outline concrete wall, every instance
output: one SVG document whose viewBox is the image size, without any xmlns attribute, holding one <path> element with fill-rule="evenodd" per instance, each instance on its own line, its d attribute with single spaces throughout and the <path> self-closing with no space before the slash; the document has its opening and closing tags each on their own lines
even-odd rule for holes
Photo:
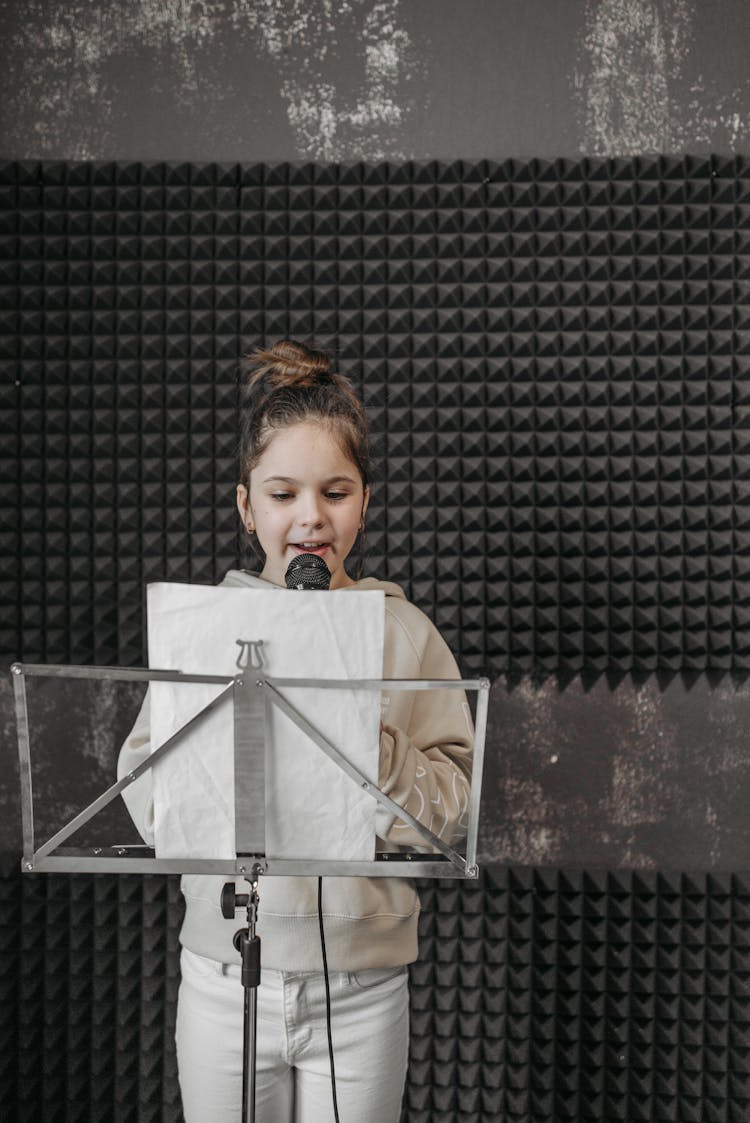
<svg viewBox="0 0 750 1123">
<path fill-rule="evenodd" d="M 240 161 L 307 160 L 323 161 L 472 157 L 610 155 L 650 152 L 726 152 L 747 148 L 750 132 L 750 8 L 744 0 L 288 0 L 2 0 L 0 14 L 3 63 L 0 73 L 0 153 L 15 158 L 76 159 L 170 159 Z"/>
</svg>

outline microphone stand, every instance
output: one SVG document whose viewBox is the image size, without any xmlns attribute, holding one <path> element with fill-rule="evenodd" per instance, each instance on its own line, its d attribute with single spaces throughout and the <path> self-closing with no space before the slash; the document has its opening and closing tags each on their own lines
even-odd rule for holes
<svg viewBox="0 0 750 1123">
<path fill-rule="evenodd" d="M 257 991 L 260 981 L 260 938 L 255 931 L 259 901 L 258 884 L 261 868 L 256 862 L 247 878 L 251 887 L 249 894 L 236 894 L 234 882 L 225 883 L 221 895 L 221 911 L 225 919 L 234 919 L 236 908 L 247 907 L 247 925 L 236 932 L 232 941 L 242 960 L 241 981 L 244 991 L 243 1075 L 242 1086 L 242 1123 L 255 1123 L 257 1015 Z"/>
</svg>

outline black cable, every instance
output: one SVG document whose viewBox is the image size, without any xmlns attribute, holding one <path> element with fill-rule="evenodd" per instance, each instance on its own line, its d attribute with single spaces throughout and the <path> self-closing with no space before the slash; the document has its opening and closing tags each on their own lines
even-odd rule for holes
<svg viewBox="0 0 750 1123">
<path fill-rule="evenodd" d="M 331 1027 L 331 1013 L 330 990 L 324 932 L 322 906 L 322 877 L 318 877 L 318 915 L 326 998 L 326 1020 L 329 1052 L 332 1094 L 335 1123 L 340 1123 L 338 1111 L 336 1090 L 334 1057 Z"/>
</svg>

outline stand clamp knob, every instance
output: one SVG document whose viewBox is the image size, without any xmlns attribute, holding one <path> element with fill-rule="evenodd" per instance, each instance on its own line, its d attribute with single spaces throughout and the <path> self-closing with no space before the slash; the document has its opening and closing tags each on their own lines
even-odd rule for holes
<svg viewBox="0 0 750 1123">
<path fill-rule="evenodd" d="M 247 907 L 250 899 L 250 894 L 239 894 L 235 893 L 236 887 L 234 882 L 229 882 L 224 884 L 220 899 L 222 916 L 226 919 L 234 919 L 237 908 Z"/>
</svg>

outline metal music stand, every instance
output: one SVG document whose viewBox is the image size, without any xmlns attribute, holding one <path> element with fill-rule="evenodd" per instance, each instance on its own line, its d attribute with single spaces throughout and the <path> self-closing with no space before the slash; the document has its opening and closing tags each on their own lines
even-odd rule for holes
<svg viewBox="0 0 750 1123">
<path fill-rule="evenodd" d="M 139 668 L 26 664 L 15 662 L 11 668 L 15 696 L 20 772 L 24 872 L 202 873 L 244 877 L 251 885 L 250 894 L 235 894 L 235 884 L 226 884 L 220 902 L 225 917 L 232 917 L 237 907 L 247 907 L 247 927 L 235 933 L 235 946 L 241 954 L 244 995 L 243 1121 L 250 1123 L 255 1120 L 255 1044 L 260 956 L 259 939 L 255 933 L 259 877 L 288 875 L 405 877 L 477 879 L 477 840 L 485 738 L 490 682 L 485 678 L 457 680 L 329 679 L 267 677 L 260 667 L 248 665 L 236 676 L 191 675 L 176 671 Z M 472 778 L 464 853 L 447 844 L 379 789 L 291 704 L 281 691 L 291 688 L 411 691 L 456 689 L 477 692 Z M 37 846 L 34 827 L 29 713 L 25 679 L 33 677 L 142 682 L 160 681 L 209 684 L 225 687 L 217 696 L 151 753 L 148 759 L 104 791 L 47 840 Z M 175 749 L 185 734 L 231 695 L 234 713 L 236 859 L 159 858 L 150 846 L 63 847 L 65 842 L 158 761 Z M 265 853 L 265 787 L 264 754 L 266 716 L 273 705 L 289 717 L 358 787 L 419 834 L 429 852 L 401 849 L 378 853 L 373 861 L 278 859 Z M 258 649 L 263 641 L 236 641 L 242 646 Z"/>
</svg>

